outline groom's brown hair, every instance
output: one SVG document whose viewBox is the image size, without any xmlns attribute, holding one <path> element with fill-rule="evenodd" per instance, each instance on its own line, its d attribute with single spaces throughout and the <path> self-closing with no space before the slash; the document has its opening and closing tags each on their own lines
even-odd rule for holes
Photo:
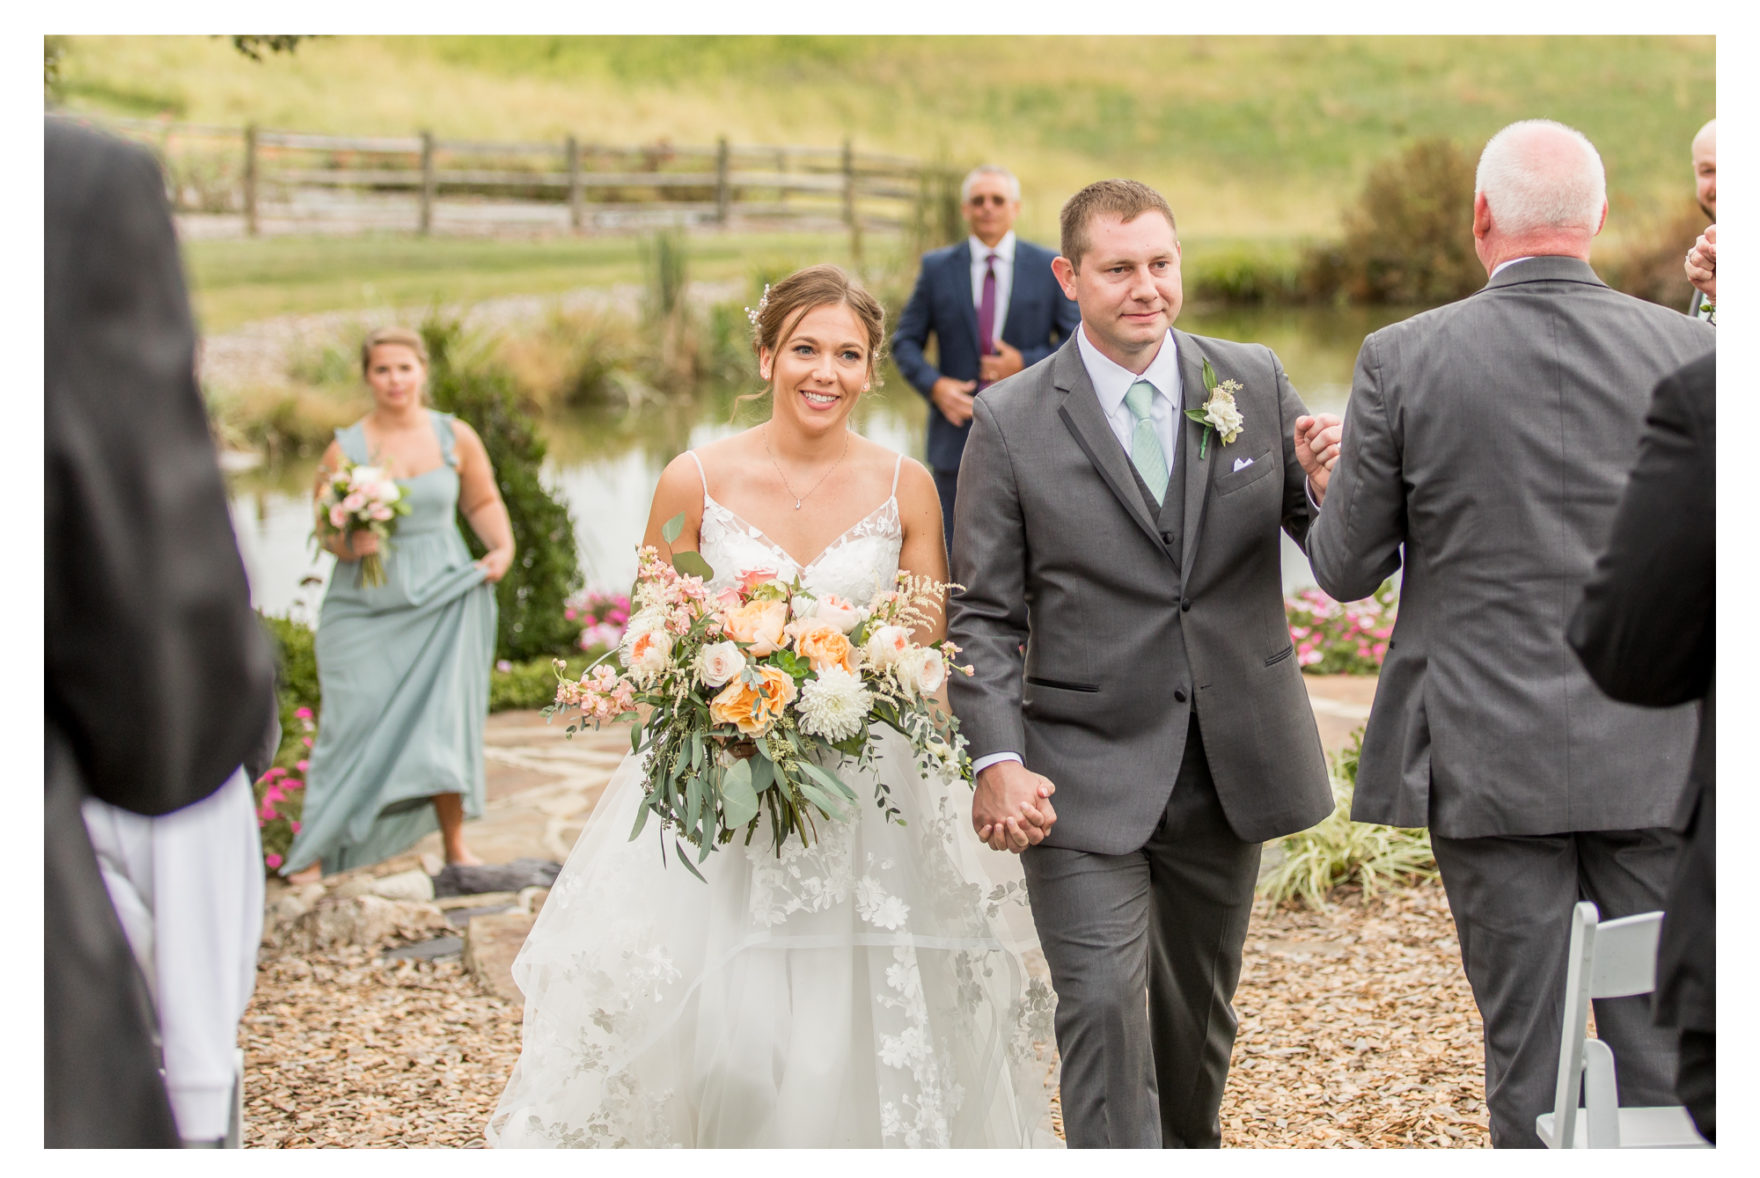
<svg viewBox="0 0 1760 1178">
<path fill-rule="evenodd" d="M 1097 215 L 1116 214 L 1122 222 L 1127 222 L 1146 212 L 1157 211 L 1166 217 L 1177 238 L 1177 225 L 1171 208 L 1162 196 L 1149 186 L 1134 180 L 1117 178 L 1093 182 L 1066 201 L 1060 213 L 1061 253 L 1076 270 L 1089 247 L 1088 227 Z"/>
</svg>

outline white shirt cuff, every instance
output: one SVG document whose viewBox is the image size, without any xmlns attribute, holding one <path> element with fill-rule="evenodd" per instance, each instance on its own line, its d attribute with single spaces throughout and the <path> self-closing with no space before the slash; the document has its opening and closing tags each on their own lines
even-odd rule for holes
<svg viewBox="0 0 1760 1178">
<path fill-rule="evenodd" d="M 987 755 L 976 759 L 973 763 L 973 769 L 974 777 L 988 767 L 995 764 L 1006 761 L 1012 761 L 1025 764 L 1022 758 L 1019 754 L 1012 752 L 1000 752 Z"/>
</svg>

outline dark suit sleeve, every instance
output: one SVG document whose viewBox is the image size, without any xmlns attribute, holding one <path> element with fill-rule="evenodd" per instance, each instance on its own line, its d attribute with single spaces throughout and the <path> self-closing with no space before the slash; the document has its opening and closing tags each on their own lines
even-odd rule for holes
<svg viewBox="0 0 1760 1178">
<path fill-rule="evenodd" d="M 82 132 L 84 142 L 49 135 L 46 159 L 45 244 L 45 593 L 46 719 L 64 734 L 86 788 L 103 800 L 142 814 L 162 814 L 201 799 L 221 785 L 263 733 L 274 707 L 272 657 L 255 618 L 194 371 L 194 329 L 159 169 L 145 151 Z"/>
<path fill-rule="evenodd" d="M 1079 305 L 1065 296 L 1050 269 L 1050 256 L 1039 255 L 1034 265 L 1043 271 L 1034 275 L 1033 282 L 1047 286 L 1048 305 L 1051 311 L 1051 320 L 1044 338 L 1034 340 L 1030 346 L 1021 346 L 1023 368 L 1027 368 L 1051 355 L 1076 329 L 1080 321 Z M 1016 282 L 1027 276 L 1023 273 L 1016 275 Z"/>
<path fill-rule="evenodd" d="M 908 382 L 927 399 L 935 382 L 942 374 L 926 361 L 924 351 L 931 329 L 930 255 L 925 255 L 914 289 L 900 315 L 891 343 L 893 360 Z"/>
<path fill-rule="evenodd" d="M 1698 699 L 1709 690 L 1713 668 L 1715 611 L 1715 369 L 1713 359 L 1694 364 L 1664 380 L 1656 390 L 1636 463 L 1616 513 L 1610 538 L 1566 634 L 1591 677 L 1611 698 L 1636 705 L 1670 706 Z"/>
<path fill-rule="evenodd" d="M 1392 428 L 1377 335 L 1365 340 L 1358 358 L 1344 424 L 1340 459 L 1332 472 L 1321 509 L 1308 531 L 1306 551 L 1317 583 L 1327 594 L 1343 602 L 1369 597 L 1399 567 L 1407 523 L 1399 444 Z"/>
</svg>

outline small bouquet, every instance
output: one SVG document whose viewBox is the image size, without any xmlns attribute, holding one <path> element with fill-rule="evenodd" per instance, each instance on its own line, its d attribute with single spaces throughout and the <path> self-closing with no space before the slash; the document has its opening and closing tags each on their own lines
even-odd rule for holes
<svg viewBox="0 0 1760 1178">
<path fill-rule="evenodd" d="M 644 704 L 651 709 L 646 725 L 631 733 L 632 752 L 646 750 L 644 803 L 630 837 L 637 838 L 651 813 L 672 831 L 681 861 L 701 879 L 679 839 L 698 848 L 697 864 L 743 829 L 747 845 L 766 815 L 778 854 L 791 833 L 808 845 L 816 835 L 815 815 L 843 821 L 856 796 L 836 772 L 846 758 L 867 767 L 876 755 L 870 729 L 882 723 L 908 738 L 921 770 L 972 781 L 972 770 L 953 717 L 933 707 L 931 697 L 951 671 L 973 673 L 952 663 L 958 648 L 949 642 L 927 647 L 911 641 L 912 629 L 927 622 L 950 586 L 900 571 L 894 584 L 860 607 L 835 595 L 812 596 L 797 578 L 784 583 L 773 569 L 744 570 L 736 584 L 711 595 L 712 570 L 697 552 L 678 553 L 670 564 L 645 546 L 632 596 L 633 612 L 617 653 L 623 674 L 600 661 L 575 680 L 562 679 L 548 717 L 559 712 L 574 718 L 567 731 L 620 719 Z M 881 779 L 874 800 L 889 820 L 901 820 Z M 662 533 L 670 545 L 682 528 L 682 514 L 667 523 Z"/>
<path fill-rule="evenodd" d="M 313 538 L 321 545 L 337 534 L 352 536 L 355 532 L 368 531 L 388 540 L 395 528 L 395 519 L 411 512 L 401 487 L 379 467 L 350 463 L 330 475 L 318 500 L 320 519 Z M 378 587 L 386 583 L 382 553 L 373 553 L 360 558 L 356 584 L 365 587 Z"/>
</svg>

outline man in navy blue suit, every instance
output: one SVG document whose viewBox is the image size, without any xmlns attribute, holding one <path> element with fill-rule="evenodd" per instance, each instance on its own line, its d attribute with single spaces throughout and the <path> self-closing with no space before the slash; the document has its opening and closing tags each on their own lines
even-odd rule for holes
<svg viewBox="0 0 1760 1178">
<path fill-rule="evenodd" d="M 1064 295 L 1050 268 L 1055 251 L 1017 239 L 1012 229 L 1020 210 L 1019 179 L 1003 168 L 985 164 L 968 173 L 961 186 L 962 214 L 972 232 L 967 241 L 925 254 L 914 291 L 900 316 L 892 342 L 893 359 L 909 383 L 930 402 L 926 457 L 940 496 L 946 538 L 951 549 L 956 481 L 977 392 L 1046 358 L 1076 329 L 1081 317 L 1077 304 Z M 929 363 L 923 351 L 931 334 L 936 337 L 938 367 Z"/>
</svg>

